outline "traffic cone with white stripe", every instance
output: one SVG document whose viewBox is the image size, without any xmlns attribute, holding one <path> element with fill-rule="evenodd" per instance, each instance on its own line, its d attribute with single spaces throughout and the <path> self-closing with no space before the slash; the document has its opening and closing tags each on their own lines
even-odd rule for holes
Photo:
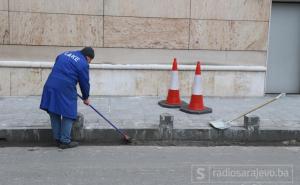
<svg viewBox="0 0 300 185">
<path fill-rule="evenodd" d="M 208 107 L 205 107 L 204 104 L 202 90 L 201 81 L 202 83 L 201 73 L 201 69 L 200 62 L 197 62 L 197 63 L 194 80 L 192 91 L 192 95 L 191 97 L 190 104 L 188 105 L 183 104 L 180 109 L 181 111 L 192 114 L 197 114 L 212 113 L 212 109 Z"/>
<path fill-rule="evenodd" d="M 171 75 L 171 80 L 170 87 L 168 91 L 168 95 L 166 100 L 159 101 L 158 104 L 163 107 L 170 108 L 180 108 L 183 102 L 181 101 L 180 97 L 179 86 L 178 73 L 177 62 L 176 58 L 174 58 Z"/>
</svg>

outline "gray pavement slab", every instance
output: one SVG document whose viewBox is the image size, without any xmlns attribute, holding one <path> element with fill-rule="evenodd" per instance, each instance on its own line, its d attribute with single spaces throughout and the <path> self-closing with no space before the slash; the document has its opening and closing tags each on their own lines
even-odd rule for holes
<svg viewBox="0 0 300 185">
<path fill-rule="evenodd" d="M 210 128 L 208 122 L 213 120 L 220 119 L 229 120 L 261 103 L 274 96 L 268 96 L 264 97 L 243 98 L 217 97 L 204 97 L 205 105 L 214 109 L 212 114 L 195 115 L 187 114 L 176 109 L 169 109 L 160 107 L 157 103 L 163 97 L 91 97 L 91 104 L 95 107 L 109 119 L 118 126 L 123 129 L 132 128 L 136 129 L 149 128 L 158 128 L 160 114 L 167 113 L 174 115 L 174 129 L 191 129 Z M 28 97 L 0 97 L 0 129 L 31 127 L 41 127 L 50 128 L 50 123 L 47 113 L 39 109 L 40 96 L 30 96 Z M 282 130 L 300 129 L 300 95 L 289 95 L 253 113 L 261 118 L 261 128 L 284 129 Z M 90 129 L 112 128 L 106 122 L 91 109 L 87 106 L 83 105 L 81 101 L 78 101 L 78 111 L 84 114 L 85 120 L 85 128 Z M 243 120 L 241 119 L 233 124 L 239 126 L 243 125 Z M 182 98 L 188 102 L 189 98 Z"/>
<path fill-rule="evenodd" d="M 213 108 L 213 113 L 200 115 L 187 114 L 176 109 L 169 109 L 160 107 L 157 103 L 164 98 L 158 97 L 91 97 L 92 105 L 96 108 L 117 126 L 125 131 L 135 140 L 132 144 L 139 145 L 199 145 L 203 146 L 212 145 L 294 145 L 300 146 L 300 113 L 299 109 L 300 95 L 289 95 L 253 113 L 261 118 L 260 126 L 259 130 L 245 129 L 243 126 L 243 118 L 234 123 L 232 128 L 220 131 L 209 126 L 209 121 L 220 119 L 229 120 L 273 97 L 271 96 L 247 98 L 235 98 L 205 97 L 205 105 Z M 0 145 L 42 144 L 51 142 L 53 140 L 50 126 L 50 121 L 47 113 L 39 109 L 40 96 L 31 96 L 27 97 L 0 97 L 0 118 Z M 80 136 L 79 140 L 86 144 L 120 144 L 120 135 L 96 113 L 89 107 L 78 101 L 78 111 L 82 113 L 85 117 L 84 130 L 74 133 L 73 137 Z M 169 130 L 161 129 L 159 125 L 160 114 L 168 113 L 174 116 L 173 129 Z M 183 99 L 188 101 L 188 97 Z"/>
</svg>

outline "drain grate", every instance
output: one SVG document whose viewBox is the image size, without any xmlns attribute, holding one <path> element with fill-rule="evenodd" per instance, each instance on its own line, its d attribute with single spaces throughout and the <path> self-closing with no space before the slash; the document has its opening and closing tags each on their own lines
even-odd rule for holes
<svg viewBox="0 0 300 185">
<path fill-rule="evenodd" d="M 0 142 L 6 142 L 8 140 L 5 138 L 0 138 Z"/>
</svg>

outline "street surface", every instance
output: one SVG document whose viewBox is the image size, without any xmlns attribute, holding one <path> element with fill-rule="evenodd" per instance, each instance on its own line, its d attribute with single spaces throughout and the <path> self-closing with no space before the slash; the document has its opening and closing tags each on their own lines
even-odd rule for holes
<svg viewBox="0 0 300 185">
<path fill-rule="evenodd" d="M 268 177 L 269 184 L 275 185 L 288 184 L 283 182 L 294 180 L 291 184 L 300 185 L 300 147 L 245 147 L 235 146 L 213 147 L 197 147 L 143 146 L 81 146 L 73 149 L 61 150 L 54 147 L 8 147 L 0 148 L 0 185 L 7 185 L 96 185 L 100 184 L 109 185 L 179 185 L 200 184 L 199 182 L 208 181 L 204 184 L 213 184 L 220 179 L 217 172 L 214 177 L 210 174 L 210 183 L 209 182 L 205 172 L 206 166 L 213 168 L 217 166 L 226 166 L 222 173 L 223 177 L 222 183 L 216 184 L 235 184 L 239 185 L 246 184 L 227 170 L 233 167 L 241 170 L 250 169 L 256 167 L 263 171 L 264 175 L 270 175 L 266 170 L 279 170 L 280 174 L 276 177 Z M 253 181 L 266 180 L 267 177 L 259 178 L 253 176 L 244 179 Z M 264 184 L 259 182 L 247 183 L 253 185 Z M 231 181 L 231 183 L 224 183 Z"/>
</svg>

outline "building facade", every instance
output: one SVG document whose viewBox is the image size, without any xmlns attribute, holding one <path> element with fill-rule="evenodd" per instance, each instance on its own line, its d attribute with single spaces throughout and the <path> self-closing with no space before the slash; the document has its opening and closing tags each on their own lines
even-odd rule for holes
<svg viewBox="0 0 300 185">
<path fill-rule="evenodd" d="M 92 46 L 96 49 L 95 65 L 91 65 L 91 95 L 119 95 L 124 96 L 151 95 L 165 95 L 169 85 L 169 68 L 173 58 L 177 58 L 180 66 L 180 86 L 182 95 L 189 96 L 191 92 L 195 65 L 197 61 L 201 61 L 202 65 L 203 91 L 205 96 L 261 96 L 268 92 L 266 86 L 268 79 L 274 79 L 272 75 L 267 79 L 269 39 L 272 5 L 272 0 L 25 0 L 0 0 L 0 95 L 4 96 L 27 95 L 40 95 L 56 55 L 65 50 L 79 49 L 84 46 Z"/>
</svg>

